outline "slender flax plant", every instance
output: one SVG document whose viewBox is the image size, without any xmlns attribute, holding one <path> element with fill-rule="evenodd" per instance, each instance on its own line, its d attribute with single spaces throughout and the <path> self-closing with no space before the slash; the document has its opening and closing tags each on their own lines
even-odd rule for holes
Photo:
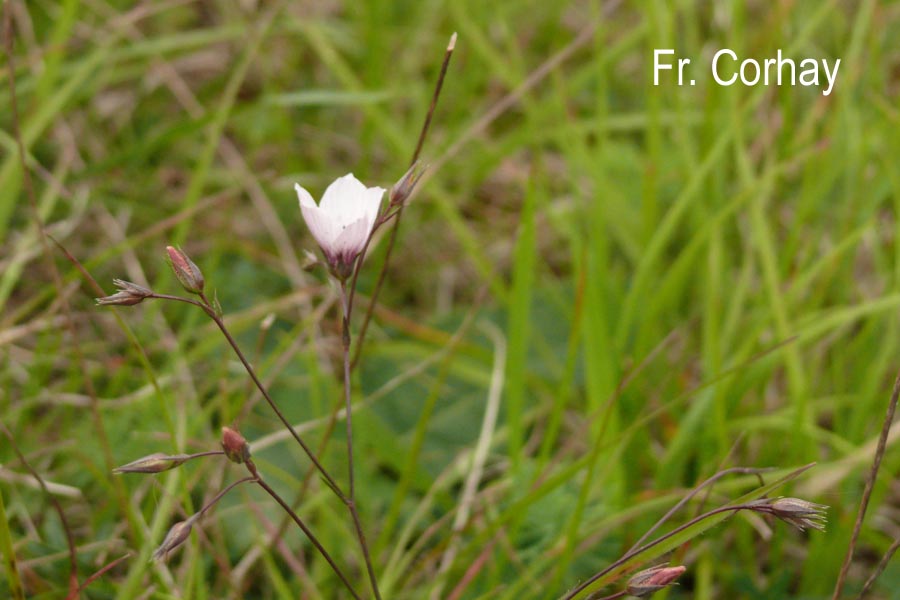
<svg viewBox="0 0 900 600">
<path fill-rule="evenodd" d="M 408 171 L 391 189 L 388 201 L 382 209 L 382 199 L 388 190 L 378 187 L 367 188 L 351 174 L 339 178 L 328 187 L 319 203 L 300 185 L 295 186 L 304 220 L 323 252 L 330 275 L 338 282 L 342 327 L 342 364 L 348 474 L 347 491 L 330 473 L 288 420 L 272 398 L 226 325 L 221 307 L 214 294 L 211 300 L 206 293 L 206 280 L 200 268 L 182 249 L 171 246 L 166 248 L 170 266 L 182 287 L 196 298 L 157 293 L 150 289 L 132 282 L 116 279 L 117 293 L 96 299 L 99 305 L 130 306 L 152 299 L 186 303 L 201 309 L 216 325 L 269 406 L 303 451 L 330 489 L 346 507 L 352 520 L 372 592 L 376 600 L 381 600 L 380 590 L 357 504 L 353 440 L 351 371 L 353 367 L 351 317 L 359 273 L 367 249 L 378 229 L 393 220 L 392 240 L 396 233 L 396 225 L 424 170 L 418 161 L 440 93 L 456 40 L 455 33 L 450 39 L 432 99 Z M 187 539 L 194 523 L 229 491 L 241 483 L 255 483 L 265 490 L 285 511 L 320 553 L 354 598 L 359 600 L 360 596 L 341 569 L 311 530 L 288 504 L 264 480 L 250 457 L 249 446 L 237 431 L 224 427 L 222 444 L 229 461 L 245 465 L 250 475 L 226 487 L 198 512 L 173 526 L 154 554 L 155 559 L 164 558 Z M 221 454 L 218 450 L 188 455 L 152 454 L 115 469 L 116 473 L 156 473 L 175 468 L 189 460 Z M 335 410 L 328 431 L 329 436 L 337 414 Z"/>
</svg>

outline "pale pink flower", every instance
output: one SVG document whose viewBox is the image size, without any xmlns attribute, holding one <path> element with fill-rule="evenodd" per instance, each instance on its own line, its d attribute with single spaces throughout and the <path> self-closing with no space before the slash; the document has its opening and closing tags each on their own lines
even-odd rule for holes
<svg viewBox="0 0 900 600">
<path fill-rule="evenodd" d="M 385 189 L 378 187 L 367 188 L 350 173 L 334 181 L 326 190 L 318 206 L 310 193 L 298 184 L 295 184 L 303 217 L 313 236 L 317 241 L 334 273 L 339 277 L 346 278 L 352 273 L 353 264 L 363 248 L 372 231 L 379 213 L 381 202 Z"/>
</svg>

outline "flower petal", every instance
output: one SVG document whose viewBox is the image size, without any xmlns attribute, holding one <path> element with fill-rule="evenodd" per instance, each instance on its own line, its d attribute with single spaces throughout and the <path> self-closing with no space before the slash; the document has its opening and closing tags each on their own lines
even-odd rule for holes
<svg viewBox="0 0 900 600">
<path fill-rule="evenodd" d="M 359 254 L 364 246 L 370 232 L 370 228 L 365 217 L 363 217 L 343 229 L 334 241 L 333 246 L 335 255 L 339 257 L 342 261 L 348 264 L 352 262 Z"/>
<path fill-rule="evenodd" d="M 326 190 L 320 203 L 320 207 L 331 215 L 337 225 L 348 226 L 363 216 L 364 196 L 367 188 L 350 173 L 335 180 Z"/>
<path fill-rule="evenodd" d="M 367 220 L 369 233 L 370 232 L 379 214 L 382 199 L 386 189 L 379 187 L 372 187 L 365 190 L 365 198 L 364 202 L 365 206 L 365 215 Z"/>
<path fill-rule="evenodd" d="M 301 211 L 304 219 L 311 233 L 327 256 L 334 256 L 334 241 L 338 235 L 338 231 L 329 215 L 315 204 L 309 205 L 304 204 L 301 199 Z"/>
<path fill-rule="evenodd" d="M 295 183 L 295 190 L 298 196 L 299 202 L 301 206 L 316 206 L 315 201 L 309 192 L 304 188 L 298 184 Z"/>
</svg>

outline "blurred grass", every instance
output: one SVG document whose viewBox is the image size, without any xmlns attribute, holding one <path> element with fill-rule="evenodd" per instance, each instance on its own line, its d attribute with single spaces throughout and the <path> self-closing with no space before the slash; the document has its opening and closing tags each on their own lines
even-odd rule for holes
<svg viewBox="0 0 900 600">
<path fill-rule="evenodd" d="M 339 328 L 332 289 L 320 272 L 302 272 L 302 249 L 313 247 L 293 198 L 294 181 L 316 191 L 349 170 L 370 185 L 389 185 L 406 171 L 449 33 L 459 31 L 457 48 L 423 157 L 435 167 L 407 212 L 356 380 L 360 505 L 390 598 L 512 598 L 553 598 L 614 560 L 690 486 L 726 465 L 790 467 L 819 460 L 795 485 L 832 509 L 826 534 L 801 535 L 776 522 L 765 538 L 762 523 L 734 518 L 673 552 L 689 573 L 669 598 L 830 598 L 862 489 L 862 476 L 898 364 L 900 123 L 900 5 L 873 1 L 725 2 L 573 2 L 287 2 L 39 0 L 9 3 L 17 31 L 15 65 L 23 141 L 46 227 L 106 286 L 116 276 L 178 293 L 164 262 L 164 245 L 181 242 L 215 287 L 236 335 L 291 421 L 303 423 L 314 448 L 338 397 Z M 129 510 L 118 504 L 90 412 L 89 377 L 118 463 L 152 453 L 215 449 L 219 427 L 238 419 L 264 473 L 289 500 L 296 494 L 308 463 L 289 441 L 266 437 L 279 429 L 212 325 L 187 306 L 149 303 L 113 314 L 93 306 L 94 292 L 68 262 L 58 255 L 88 370 L 80 371 L 27 205 L 12 134 L 8 61 L 0 73 L 0 409 L 31 464 L 49 481 L 78 487 L 80 496 L 61 498 L 75 525 L 80 579 L 129 550 L 134 556 L 88 587 L 89 598 L 336 598 L 344 591 L 296 530 L 274 545 L 267 538 L 282 516 L 254 489 L 234 491 L 205 519 L 185 549 L 161 566 L 145 561 L 171 524 L 199 508 L 238 474 L 215 461 L 192 463 L 161 477 L 126 477 Z M 836 89 L 718 87 L 699 75 L 697 87 L 652 86 L 652 49 L 671 46 L 701 69 L 717 48 L 730 47 L 740 56 L 842 59 Z M 64 535 L 37 489 L 12 476 L 25 472 L 5 444 L 0 449 L 4 517 L 28 597 L 57 599 L 68 576 Z M 890 445 L 850 581 L 856 590 L 898 533 L 900 452 Z M 500 418 L 471 516 L 457 535 L 451 529 L 479 433 L 498 348 L 482 324 L 500 327 L 507 347 Z M 362 581 L 349 521 L 316 480 L 298 510 L 342 563 Z M 384 255 L 380 244 L 360 277 L 360 297 L 367 300 Z M 722 503 L 751 489 L 752 479 L 720 483 L 711 500 Z M 874 596 L 898 599 L 900 569 L 889 565 Z M 324 460 L 342 474 L 342 434 L 336 433 Z M 565 57 L 536 82 L 529 78 L 561 51 Z M 451 544 L 459 550 L 443 572 L 438 567 Z"/>
</svg>

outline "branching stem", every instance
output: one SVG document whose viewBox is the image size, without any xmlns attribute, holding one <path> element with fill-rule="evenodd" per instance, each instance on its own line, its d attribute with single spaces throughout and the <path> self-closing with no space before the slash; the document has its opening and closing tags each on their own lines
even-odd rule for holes
<svg viewBox="0 0 900 600">
<path fill-rule="evenodd" d="M 321 543 L 304 522 L 288 504 L 274 489 L 269 486 L 261 476 L 252 460 L 248 460 L 243 463 L 252 476 L 250 479 L 268 493 L 282 508 L 299 527 L 322 556 L 352 595 L 357 600 L 361 600 L 361 598 L 344 574 Z"/>
<path fill-rule="evenodd" d="M 303 450 L 334 492 L 346 503 L 346 497 L 338 484 L 295 430 L 277 406 L 262 383 L 229 331 L 222 318 L 218 315 L 205 295 L 199 293 L 200 302 L 184 297 L 159 294 L 153 294 L 153 298 L 185 302 L 199 307 L 214 321 L 241 362 L 247 372 L 275 414 Z"/>
<path fill-rule="evenodd" d="M 349 495 L 345 493 L 288 421 L 269 394 L 213 305 L 203 293 L 198 294 L 200 301 L 185 297 L 153 293 L 149 298 L 181 302 L 193 305 L 203 310 L 216 324 L 266 401 L 282 423 L 305 452 L 326 483 L 345 505 L 351 516 L 364 558 L 368 575 L 376 600 L 381 600 L 368 547 L 355 502 L 355 483 L 353 462 L 350 383 L 350 359 L 349 308 L 346 286 L 341 284 L 341 296 L 343 331 L 345 399 L 347 411 L 347 426 L 349 481 Z M 310 540 L 355 597 L 359 600 L 358 595 L 330 556 L 307 527 L 286 502 L 259 477 L 255 467 L 251 461 L 246 465 L 257 478 L 256 483 L 262 487 L 275 499 Z"/>
</svg>

